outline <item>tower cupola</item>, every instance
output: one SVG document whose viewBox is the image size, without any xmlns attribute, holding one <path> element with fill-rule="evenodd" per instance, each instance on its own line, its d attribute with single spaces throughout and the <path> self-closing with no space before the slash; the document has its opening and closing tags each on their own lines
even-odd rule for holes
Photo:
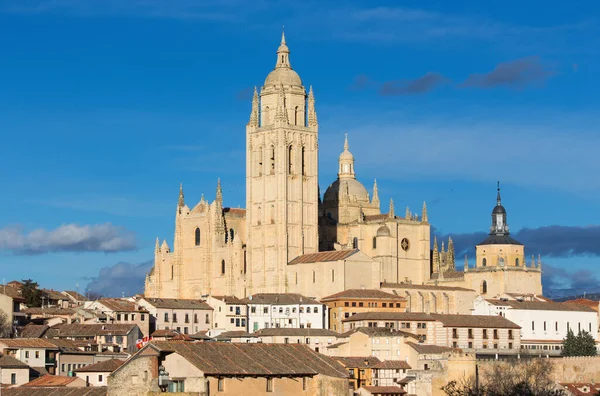
<svg viewBox="0 0 600 396">
<path fill-rule="evenodd" d="M 507 223 L 507 214 L 505 208 L 502 206 L 499 183 L 498 181 L 497 188 L 497 203 L 492 212 L 492 224 L 490 230 L 490 235 L 509 235 L 509 229 Z"/>
<path fill-rule="evenodd" d="M 348 133 L 345 134 L 344 149 L 340 155 L 338 161 L 339 162 L 338 177 L 340 179 L 349 178 L 354 179 L 356 178 L 354 170 L 354 156 L 349 150 L 348 137 Z"/>
</svg>

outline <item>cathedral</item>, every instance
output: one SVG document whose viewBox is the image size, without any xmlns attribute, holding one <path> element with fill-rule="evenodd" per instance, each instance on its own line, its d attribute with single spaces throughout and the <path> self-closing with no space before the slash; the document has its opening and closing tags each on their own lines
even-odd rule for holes
<svg viewBox="0 0 600 396">
<path fill-rule="evenodd" d="M 454 248 L 451 240 L 439 251 L 436 239 L 431 250 L 429 219 L 425 202 L 420 213 L 413 213 L 407 208 L 403 217 L 396 215 L 392 199 L 387 213 L 382 213 L 376 180 L 370 193 L 357 179 L 354 157 L 346 134 L 338 161 L 337 180 L 330 184 L 321 198 L 318 182 L 318 137 L 319 127 L 312 86 L 307 91 L 300 77 L 290 64 L 290 52 L 283 33 L 274 69 L 268 74 L 260 91 L 254 90 L 249 121 L 246 126 L 246 209 L 224 207 L 221 181 L 217 182 L 215 199 L 210 203 L 203 197 L 192 207 L 187 206 L 181 186 L 175 214 L 175 233 L 172 248 L 166 241 L 156 242 L 154 268 L 146 275 L 145 292 L 146 297 L 179 298 L 200 298 L 207 295 L 232 295 L 244 297 L 257 293 L 298 293 L 317 298 L 352 288 L 379 288 L 382 283 L 403 283 L 459 286 L 472 288 L 483 294 L 496 295 L 511 291 L 541 294 L 541 264 L 527 266 L 524 259 L 524 247 L 509 236 L 505 210 L 499 199 L 494 210 L 490 237 L 477 246 L 477 267 L 457 271 L 454 262 Z"/>
</svg>

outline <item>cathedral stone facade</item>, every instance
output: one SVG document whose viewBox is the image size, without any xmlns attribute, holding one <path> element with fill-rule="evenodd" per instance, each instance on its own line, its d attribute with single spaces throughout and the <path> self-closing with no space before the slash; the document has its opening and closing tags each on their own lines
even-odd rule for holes
<svg viewBox="0 0 600 396">
<path fill-rule="evenodd" d="M 455 271 L 454 248 L 450 239 L 447 251 L 438 251 L 437 240 L 432 253 L 430 239 L 430 226 L 425 202 L 419 215 L 407 209 L 403 217 L 396 215 L 392 199 L 387 213 L 382 213 L 376 180 L 371 193 L 356 178 L 355 162 L 346 136 L 338 162 L 338 176 L 321 197 L 318 182 L 318 122 L 312 86 L 307 92 L 300 77 L 291 67 L 289 50 L 283 34 L 274 69 L 268 75 L 260 91 L 254 90 L 250 118 L 246 128 L 246 210 L 224 207 L 221 183 L 217 182 L 215 199 L 210 203 L 203 198 L 191 208 L 186 204 L 181 186 L 175 214 L 175 234 L 172 248 L 165 242 L 155 244 L 155 265 L 145 279 L 146 297 L 179 298 L 199 298 L 206 295 L 232 295 L 243 297 L 257 293 L 298 293 L 318 298 L 351 288 L 379 288 L 382 283 L 439 284 L 481 289 L 485 281 L 486 293 L 511 291 L 512 278 L 505 276 L 501 285 L 492 285 L 501 279 L 492 273 L 508 270 L 518 278 L 527 273 L 531 280 L 517 283 L 541 294 L 540 271 L 525 265 L 523 247 L 508 236 L 505 210 L 502 218 L 496 218 L 494 225 L 504 236 L 490 237 L 477 248 L 477 268 Z"/>
</svg>

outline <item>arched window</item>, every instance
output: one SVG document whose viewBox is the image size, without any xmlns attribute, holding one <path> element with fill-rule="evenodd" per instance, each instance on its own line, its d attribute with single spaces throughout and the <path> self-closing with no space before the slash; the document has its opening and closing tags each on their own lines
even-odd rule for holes
<svg viewBox="0 0 600 396">
<path fill-rule="evenodd" d="M 266 106 L 264 112 L 264 121 L 265 125 L 269 124 L 270 122 L 270 110 L 268 106 Z"/>
<path fill-rule="evenodd" d="M 200 240 L 201 242 L 200 235 L 200 230 L 201 229 L 197 228 L 195 230 L 195 246 L 200 246 Z"/>
<path fill-rule="evenodd" d="M 306 313 L 311 313 L 311 308 L 309 307 L 306 308 Z"/>
<path fill-rule="evenodd" d="M 233 228 L 231 228 L 229 232 L 229 238 L 232 243 L 234 240 L 235 232 Z"/>
<path fill-rule="evenodd" d="M 482 266 L 485 267 L 487 265 L 487 261 L 486 258 L 483 258 L 482 262 Z"/>
<path fill-rule="evenodd" d="M 519 258 L 516 258 L 515 261 L 515 266 L 517 266 L 518 268 L 519 264 Z"/>
<path fill-rule="evenodd" d="M 305 154 L 305 149 L 306 148 L 302 147 L 301 154 L 301 161 L 302 175 L 306 175 L 306 163 L 305 158 L 306 152 Z"/>
<path fill-rule="evenodd" d="M 358 249 L 358 239 L 359 238 L 355 237 L 353 239 L 353 247 L 354 249 Z"/>
<path fill-rule="evenodd" d="M 221 265 L 221 274 L 224 275 L 225 273 L 225 260 L 222 260 Z"/>
<path fill-rule="evenodd" d="M 294 125 L 298 125 L 298 106 L 296 106 L 294 110 Z"/>
<path fill-rule="evenodd" d="M 346 164 L 344 166 L 344 173 L 349 173 L 349 166 L 350 165 Z"/>
<path fill-rule="evenodd" d="M 288 174 L 293 174 L 293 147 L 290 145 L 288 149 Z"/>
<path fill-rule="evenodd" d="M 246 274 L 247 272 L 247 252 L 248 251 L 244 250 L 243 257 L 243 273 Z"/>
<path fill-rule="evenodd" d="M 174 267 L 172 264 L 171 269 L 171 280 L 175 279 L 174 278 Z"/>
<path fill-rule="evenodd" d="M 273 174 L 274 174 L 275 170 L 275 147 L 272 145 L 271 144 L 270 151 L 270 173 Z"/>
<path fill-rule="evenodd" d="M 332 283 L 335 282 L 335 273 L 333 269 L 331 271 L 331 279 Z"/>
<path fill-rule="evenodd" d="M 484 279 L 484 281 L 482 281 L 481 286 L 481 294 L 486 294 L 487 292 L 487 283 Z"/>
<path fill-rule="evenodd" d="M 372 245 L 373 249 L 376 249 L 377 245 L 377 241 L 376 237 L 373 237 L 373 240 Z"/>
</svg>

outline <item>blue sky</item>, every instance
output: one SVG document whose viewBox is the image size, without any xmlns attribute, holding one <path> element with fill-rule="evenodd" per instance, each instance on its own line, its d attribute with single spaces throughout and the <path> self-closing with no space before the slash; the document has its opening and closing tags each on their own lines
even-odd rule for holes
<svg viewBox="0 0 600 396">
<path fill-rule="evenodd" d="M 594 1 L 572 2 L 535 1 L 445 2 L 224 1 L 0 0 L 0 132 L 3 138 L 0 153 L 0 266 L 4 280 L 31 278 L 56 289 L 91 288 L 113 294 L 136 292 L 151 259 L 156 236 L 171 242 L 179 182 L 183 182 L 188 203 L 195 203 L 203 192 L 212 201 L 218 176 L 222 178 L 225 204 L 244 207 L 244 139 L 252 86 L 260 86 L 273 66 L 283 24 L 294 69 L 314 88 L 320 124 L 320 182 L 322 191 L 335 179 L 336 161 L 347 131 L 359 179 L 369 188 L 377 177 L 382 203 L 393 197 L 399 215 L 407 205 L 416 211 L 427 200 L 430 220 L 440 238 L 453 235 L 459 251 L 472 254 L 472 246 L 489 226 L 497 179 L 501 181 L 511 229 L 526 245 L 526 255 L 541 253 L 546 271 L 545 288 L 559 294 L 600 290 L 598 282 L 600 163 L 598 49 L 600 4 Z"/>
</svg>

